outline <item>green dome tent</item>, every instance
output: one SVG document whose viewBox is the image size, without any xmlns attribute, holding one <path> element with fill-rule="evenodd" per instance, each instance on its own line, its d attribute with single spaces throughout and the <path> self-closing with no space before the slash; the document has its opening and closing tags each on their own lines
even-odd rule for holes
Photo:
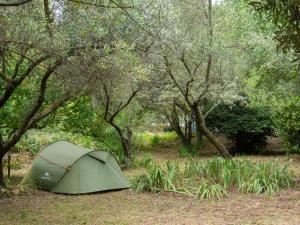
<svg viewBox="0 0 300 225">
<path fill-rule="evenodd" d="M 69 142 L 61 141 L 52 144 L 41 150 L 34 161 L 31 169 L 29 178 L 31 183 L 40 188 L 56 193 L 76 194 L 87 193 L 109 190 L 129 188 L 129 184 L 122 172 L 114 156 L 105 151 L 97 151 L 77 146 Z"/>
</svg>

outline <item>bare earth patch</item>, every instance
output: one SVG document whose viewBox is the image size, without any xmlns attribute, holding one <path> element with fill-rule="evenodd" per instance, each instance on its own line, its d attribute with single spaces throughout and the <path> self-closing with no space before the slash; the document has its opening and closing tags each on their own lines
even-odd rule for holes
<svg viewBox="0 0 300 225">
<path fill-rule="evenodd" d="M 57 195 L 41 191 L 35 191 L 32 193 L 0 200 L 0 224 L 6 225 L 11 224 L 40 224 L 131 224 L 194 224 L 199 224 L 203 225 L 208 224 L 265 224 L 296 225 L 300 224 L 300 190 L 283 191 L 276 195 L 271 197 L 266 195 L 251 195 L 232 193 L 229 197 L 218 200 L 209 200 L 201 201 L 194 198 L 179 195 L 171 194 L 154 195 L 149 193 L 138 194 L 131 190 L 125 190 L 121 191 L 98 194 L 75 196 L 61 195 Z"/>
</svg>

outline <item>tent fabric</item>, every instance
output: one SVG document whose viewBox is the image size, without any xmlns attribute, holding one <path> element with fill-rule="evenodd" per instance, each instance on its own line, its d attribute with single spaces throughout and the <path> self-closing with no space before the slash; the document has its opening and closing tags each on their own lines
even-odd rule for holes
<svg viewBox="0 0 300 225">
<path fill-rule="evenodd" d="M 61 141 L 52 144 L 40 151 L 33 163 L 31 171 L 31 177 L 32 181 L 37 187 L 57 193 L 79 194 L 84 193 L 88 193 L 109 190 L 129 188 L 129 184 L 125 176 L 123 175 L 115 157 L 108 152 L 104 151 L 93 150 L 77 146 L 69 142 Z"/>
</svg>

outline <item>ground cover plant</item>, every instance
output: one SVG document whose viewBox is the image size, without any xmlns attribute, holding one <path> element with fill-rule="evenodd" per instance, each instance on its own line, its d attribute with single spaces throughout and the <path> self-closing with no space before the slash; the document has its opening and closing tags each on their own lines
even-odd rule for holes
<svg viewBox="0 0 300 225">
<path fill-rule="evenodd" d="M 253 193 L 257 194 L 264 193 L 273 194 L 283 188 L 291 188 L 294 184 L 294 176 L 289 170 L 287 165 L 283 166 L 275 161 L 262 162 L 254 163 L 246 159 L 236 160 L 230 160 L 217 157 L 209 160 L 195 160 L 191 159 L 185 163 L 184 167 L 180 168 L 177 163 L 168 161 L 163 165 L 159 165 L 151 156 L 147 156 L 143 161 L 142 165 L 146 171 L 136 176 L 132 181 L 132 187 L 138 191 L 148 191 L 158 193 L 165 191 L 180 193 L 188 195 L 196 196 L 202 199 L 209 198 L 220 198 L 229 194 L 233 190 L 244 193 Z"/>
</svg>

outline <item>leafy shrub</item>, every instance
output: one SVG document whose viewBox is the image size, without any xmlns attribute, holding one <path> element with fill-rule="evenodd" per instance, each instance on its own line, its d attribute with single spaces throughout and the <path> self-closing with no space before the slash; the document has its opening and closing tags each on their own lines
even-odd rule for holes
<svg viewBox="0 0 300 225">
<path fill-rule="evenodd" d="M 147 163 L 145 172 L 135 177 L 132 181 L 132 187 L 138 191 L 148 191 L 156 193 L 164 191 L 169 191 L 196 196 L 201 199 L 208 198 L 220 198 L 227 195 L 229 190 L 235 189 L 240 192 L 253 193 L 257 194 L 267 192 L 265 193 L 273 194 L 281 188 L 290 188 L 294 183 L 293 176 L 289 171 L 287 166 L 282 167 L 277 161 L 273 162 L 252 163 L 250 160 L 229 160 L 217 157 L 207 161 L 195 161 L 191 160 L 186 163 L 183 171 L 179 169 L 178 165 L 167 161 L 163 167 L 159 165 L 152 159 L 151 163 Z"/>
<path fill-rule="evenodd" d="M 287 152 L 290 153 L 300 153 L 300 99 L 299 95 L 289 99 L 283 102 L 282 102 L 276 106 L 276 113 L 274 117 L 274 120 L 279 134 L 282 138 L 284 143 L 284 147 Z"/>
<path fill-rule="evenodd" d="M 267 144 L 267 137 L 274 134 L 274 125 L 272 120 L 272 116 L 271 112 L 269 108 L 261 107 L 248 107 L 240 103 L 236 103 L 233 107 L 222 105 L 209 114 L 206 121 L 208 127 L 214 130 L 218 130 L 219 132 L 224 134 L 229 137 L 232 142 L 230 148 L 233 153 L 244 153 L 248 154 L 261 152 Z"/>
</svg>

